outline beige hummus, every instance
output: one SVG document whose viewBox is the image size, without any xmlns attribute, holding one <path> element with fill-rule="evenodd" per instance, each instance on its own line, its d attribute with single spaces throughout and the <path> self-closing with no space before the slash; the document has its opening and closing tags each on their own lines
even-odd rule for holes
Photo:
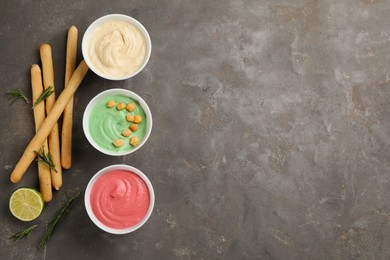
<svg viewBox="0 0 390 260">
<path fill-rule="evenodd" d="M 104 24 L 93 31 L 90 39 L 88 51 L 90 60 L 98 71 L 108 76 L 120 78 L 131 74 L 140 68 L 145 60 L 146 52 L 146 42 L 142 33 L 133 25 L 127 22 L 117 20 L 119 21 L 111 21 Z"/>
</svg>

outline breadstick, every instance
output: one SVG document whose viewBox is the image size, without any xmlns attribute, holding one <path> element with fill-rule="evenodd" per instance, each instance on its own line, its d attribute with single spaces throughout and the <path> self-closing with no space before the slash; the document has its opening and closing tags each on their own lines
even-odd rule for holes
<svg viewBox="0 0 390 260">
<path fill-rule="evenodd" d="M 38 172 L 40 188 L 40 191 L 45 202 L 50 202 L 52 199 L 52 189 L 50 168 L 45 165 L 38 163 Z M 31 74 L 32 96 L 32 103 L 34 104 L 41 94 L 42 94 L 43 90 L 41 71 L 40 67 L 36 64 L 31 66 L 30 72 Z M 35 125 L 36 133 L 41 125 L 45 117 L 45 107 L 44 102 L 41 102 L 33 109 Z M 47 147 L 47 140 L 44 141 L 43 148 L 46 151 L 48 151 Z"/>
<path fill-rule="evenodd" d="M 39 151 L 46 138 L 48 137 L 51 130 L 57 121 L 60 117 L 66 106 L 71 97 L 72 97 L 84 78 L 89 68 L 83 59 L 75 71 L 68 84 L 67 88 L 64 89 L 53 106 L 50 112 L 42 123 L 40 128 L 28 145 L 25 150 L 12 172 L 10 176 L 10 180 L 14 183 L 19 182 L 25 173 L 29 166 L 36 156 L 35 151 Z"/>
<path fill-rule="evenodd" d="M 56 166 L 55 169 L 51 169 L 52 186 L 58 191 L 62 185 L 62 173 L 60 151 L 60 144 L 58 126 L 57 121 L 54 125 L 48 138 L 49 147 L 49 151 L 51 155 L 53 163 Z M 51 86 L 53 91 L 55 92 L 54 79 L 54 72 L 52 56 L 52 50 L 50 44 L 42 44 L 40 47 L 40 53 L 42 65 L 42 69 L 44 88 L 46 89 Z M 49 114 L 56 99 L 54 92 L 46 99 L 46 113 Z"/>
<path fill-rule="evenodd" d="M 61 145 L 61 164 L 64 169 L 68 169 L 71 167 L 72 155 L 72 131 L 73 109 L 73 96 L 68 103 L 63 113 L 63 117 Z M 65 79 L 65 88 L 66 88 L 70 78 L 74 72 L 76 64 L 77 46 L 78 32 L 77 27 L 73 26 L 69 28 L 68 33 L 66 53 Z"/>
</svg>

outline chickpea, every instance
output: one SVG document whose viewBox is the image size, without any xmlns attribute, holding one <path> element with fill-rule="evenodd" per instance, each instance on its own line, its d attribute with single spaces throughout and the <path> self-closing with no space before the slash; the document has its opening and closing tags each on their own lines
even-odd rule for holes
<svg viewBox="0 0 390 260">
<path fill-rule="evenodd" d="M 138 136 L 133 136 L 130 140 L 130 144 L 133 146 L 137 146 L 139 144 L 139 140 Z"/>
<path fill-rule="evenodd" d="M 125 142 L 121 139 L 117 139 L 113 141 L 113 145 L 116 147 L 121 147 L 124 143 Z"/>
<path fill-rule="evenodd" d="M 138 128 L 138 124 L 131 124 L 130 127 L 129 127 L 132 132 L 136 132 Z"/>
<path fill-rule="evenodd" d="M 134 116 L 131 114 L 127 114 L 126 116 L 126 120 L 129 122 L 133 122 L 134 120 Z"/>
<path fill-rule="evenodd" d="M 124 131 L 123 129 L 122 135 L 125 137 L 129 137 L 131 135 L 132 131 L 128 128 L 127 127 Z"/>
<path fill-rule="evenodd" d="M 115 101 L 113 100 L 111 100 L 107 102 L 107 107 L 109 108 L 113 108 L 115 105 Z"/>
<path fill-rule="evenodd" d="M 135 104 L 134 103 L 131 103 L 127 104 L 126 108 L 129 112 L 133 112 L 135 108 Z"/>
<path fill-rule="evenodd" d="M 117 106 L 118 111 L 119 110 L 123 110 L 126 106 L 123 102 L 119 102 Z"/>
<path fill-rule="evenodd" d="M 134 116 L 134 123 L 138 123 L 137 124 L 142 122 L 142 116 L 138 115 Z"/>
</svg>

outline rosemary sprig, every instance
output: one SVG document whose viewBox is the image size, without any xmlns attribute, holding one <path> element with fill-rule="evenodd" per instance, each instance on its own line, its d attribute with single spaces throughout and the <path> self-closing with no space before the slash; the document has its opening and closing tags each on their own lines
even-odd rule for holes
<svg viewBox="0 0 390 260">
<path fill-rule="evenodd" d="M 37 99 L 33 105 L 32 108 L 33 109 L 40 103 L 44 100 L 48 98 L 52 93 L 53 95 L 54 89 L 53 91 L 53 86 L 50 86 L 46 89 L 42 92 L 42 93 Z"/>
<path fill-rule="evenodd" d="M 17 99 L 22 99 L 27 103 L 29 103 L 28 99 L 24 92 L 20 89 L 15 89 L 7 91 L 7 95 L 9 96 L 9 99 L 12 105 Z"/>
<path fill-rule="evenodd" d="M 10 239 L 14 239 L 15 241 L 16 242 L 17 242 L 23 238 L 29 235 L 38 225 L 39 224 L 34 224 L 36 225 L 33 225 L 29 227 L 22 230 L 10 237 Z"/>
<path fill-rule="evenodd" d="M 55 167 L 57 167 L 56 166 L 52 160 L 52 158 L 50 152 L 46 154 L 45 155 L 44 147 L 42 147 L 40 151 L 41 152 L 33 151 L 35 152 L 37 157 L 36 160 L 37 162 L 45 165 L 56 172 L 58 172 Z"/>
<path fill-rule="evenodd" d="M 68 213 L 76 201 L 80 194 L 81 193 L 78 193 L 73 196 L 65 203 L 62 206 L 56 213 L 56 214 L 53 220 L 49 223 L 45 233 L 41 240 L 40 240 L 38 248 L 41 249 L 49 239 L 53 233 L 53 232 L 56 227 L 56 226 L 63 217 L 65 213 Z"/>
</svg>

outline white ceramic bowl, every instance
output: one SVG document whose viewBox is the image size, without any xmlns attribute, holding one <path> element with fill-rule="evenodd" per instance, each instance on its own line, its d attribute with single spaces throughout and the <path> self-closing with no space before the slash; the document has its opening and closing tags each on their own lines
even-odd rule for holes
<svg viewBox="0 0 390 260">
<path fill-rule="evenodd" d="M 86 137 L 89 142 L 94 148 L 103 153 L 108 155 L 115 156 L 121 156 L 129 154 L 134 152 L 141 148 L 145 143 L 149 137 L 151 133 L 153 123 L 152 116 L 151 112 L 147 104 L 140 96 L 133 92 L 129 90 L 123 89 L 110 89 L 100 93 L 93 98 L 89 103 L 86 108 L 83 115 L 83 130 Z M 123 95 L 131 98 L 138 102 L 142 109 L 145 111 L 146 118 L 142 120 L 146 120 L 146 131 L 143 138 L 138 145 L 134 147 L 130 150 L 120 151 L 112 151 L 105 148 L 96 143 L 92 137 L 90 133 L 89 128 L 90 116 L 93 109 L 98 102 L 103 98 L 115 95 Z"/>
<path fill-rule="evenodd" d="M 85 207 L 88 215 L 95 225 L 101 229 L 109 233 L 114 234 L 126 234 L 134 231 L 138 229 L 146 223 L 150 216 L 154 208 L 155 196 L 153 187 L 147 176 L 138 169 L 134 167 L 122 164 L 118 164 L 116 165 L 112 165 L 104 168 L 97 172 L 90 180 L 86 188 L 84 197 Z M 95 215 L 91 207 L 90 201 L 90 197 L 92 188 L 97 180 L 102 176 L 114 170 L 123 170 L 135 173 L 144 181 L 148 188 L 150 196 L 150 204 L 148 210 L 146 214 L 141 221 L 134 225 L 128 228 L 120 229 L 115 229 L 107 226 L 102 223 Z"/>
<path fill-rule="evenodd" d="M 111 80 L 123 80 L 128 79 L 136 75 L 141 71 L 142 71 L 148 62 L 151 54 L 152 47 L 150 37 L 146 29 L 140 22 L 133 18 L 129 16 L 121 14 L 111 14 L 102 17 L 96 20 L 88 27 L 83 36 L 82 43 L 82 53 L 85 61 L 89 67 L 94 73 L 103 78 Z M 99 27 L 106 23 L 112 21 L 124 21 L 129 23 L 136 27 L 142 34 L 145 40 L 146 44 L 146 54 L 143 62 L 139 68 L 131 73 L 127 75 L 118 77 L 106 74 L 97 69 L 93 62 L 91 60 L 88 51 L 88 49 L 92 33 Z"/>
</svg>

